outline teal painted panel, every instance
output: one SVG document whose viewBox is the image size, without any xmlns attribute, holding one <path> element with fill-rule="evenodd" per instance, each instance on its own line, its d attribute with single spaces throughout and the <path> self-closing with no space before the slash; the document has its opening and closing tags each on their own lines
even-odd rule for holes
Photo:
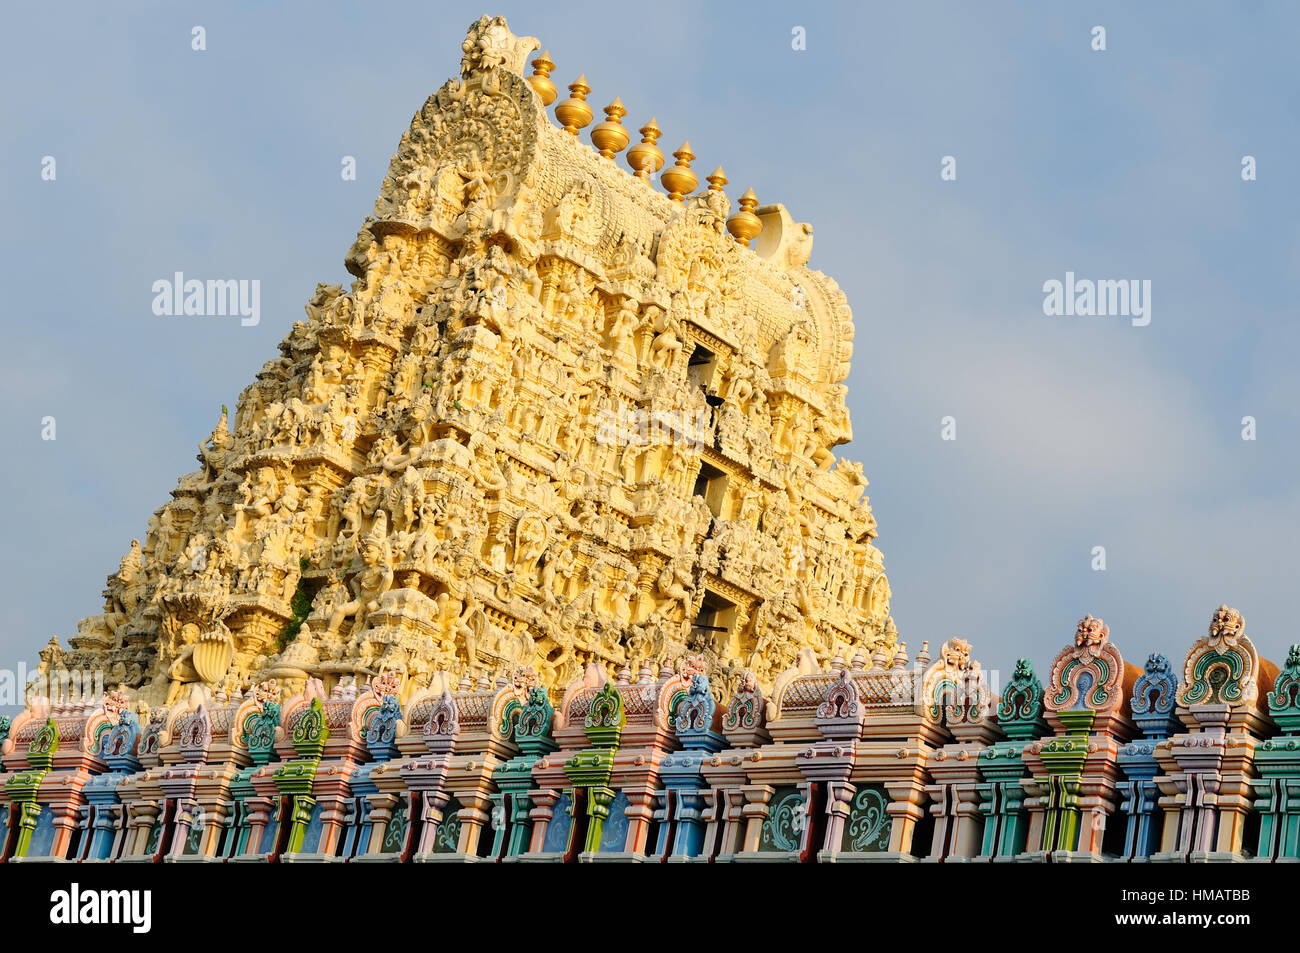
<svg viewBox="0 0 1300 953">
<path fill-rule="evenodd" d="M 806 817 L 804 806 L 804 796 L 797 786 L 781 786 L 776 789 L 769 803 L 769 812 L 762 825 L 759 846 L 759 852 L 792 852 L 800 848 Z"/>
<path fill-rule="evenodd" d="M 850 810 L 841 839 L 840 850 L 846 852 L 866 853 L 887 851 L 889 844 L 891 821 L 886 809 L 891 800 L 883 785 L 873 784 L 859 787 L 850 803 Z"/>
</svg>

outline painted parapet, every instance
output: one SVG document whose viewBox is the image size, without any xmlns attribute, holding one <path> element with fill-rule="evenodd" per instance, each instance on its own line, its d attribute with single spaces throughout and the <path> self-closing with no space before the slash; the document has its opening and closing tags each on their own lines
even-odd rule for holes
<svg viewBox="0 0 1300 953">
<path fill-rule="evenodd" d="M 1283 734 L 1263 742 L 1255 748 L 1254 765 L 1259 777 L 1251 783 L 1256 798 L 1254 806 L 1259 815 L 1259 835 L 1257 840 L 1256 859 L 1263 861 L 1300 859 L 1300 643 L 1290 647 L 1285 667 L 1275 679 L 1273 689 L 1267 696 L 1269 715 Z"/>
<path fill-rule="evenodd" d="M 711 729 L 715 703 L 711 696 L 706 702 L 698 698 L 698 691 L 708 691 L 705 661 L 700 655 L 682 660 L 677 668 L 665 663 L 656 673 L 649 662 L 643 663 L 634 682 L 630 668 L 623 668 L 613 688 L 621 696 L 624 721 L 610 770 L 608 786 L 614 793 L 607 819 L 602 822 L 599 841 L 589 841 L 589 846 L 579 857 L 580 861 L 602 862 L 612 860 L 653 861 L 661 858 L 661 828 L 665 820 L 671 828 L 673 818 L 664 816 L 665 799 L 655 794 L 666 789 L 662 769 L 663 762 L 683 744 L 677 725 L 679 713 L 685 720 L 682 724 L 688 738 L 693 737 L 691 725 Z"/>
<path fill-rule="evenodd" d="M 213 699 L 200 694 L 173 720 L 174 730 L 169 744 L 160 754 L 170 796 L 180 801 L 172 813 L 171 829 L 162 836 L 168 847 L 162 858 L 166 863 L 218 862 L 232 852 L 237 838 L 237 811 L 232 786 L 237 775 L 253 763 L 247 744 L 241 737 L 239 715 L 256 707 L 254 690 L 246 698 L 219 692 Z"/>
<path fill-rule="evenodd" d="M 703 765 L 728 744 L 728 740 L 721 732 L 723 714 L 713 696 L 703 660 L 698 656 L 687 660 L 682 670 L 690 681 L 685 694 L 672 709 L 671 715 L 680 750 L 666 755 L 659 768 L 663 786 L 656 794 L 655 820 L 658 827 L 654 855 L 669 862 L 686 862 L 702 858 L 707 829 L 706 808 L 710 803 L 709 786 L 703 772 Z"/>
<path fill-rule="evenodd" d="M 716 796 L 706 851 L 718 862 L 819 860 L 825 862 L 912 860 L 928 851 L 929 843 L 917 834 L 926 818 L 926 761 L 932 749 L 952 738 L 943 725 L 942 708 L 923 696 L 926 653 L 912 666 L 902 645 L 894 655 L 879 651 L 870 660 L 860 651 L 847 665 L 838 654 L 824 672 L 809 652 L 801 656 L 799 664 L 777 678 L 773 700 L 764 705 L 761 724 L 753 717 L 741 733 L 732 729 L 740 712 L 753 712 L 757 690 L 735 697 L 722 726 L 733 744 L 749 732 L 751 746 L 721 751 L 703 768 Z"/>
<path fill-rule="evenodd" d="M 797 665 L 776 677 L 772 700 L 765 707 L 761 744 L 724 751 L 704 768 L 723 822 L 718 830 L 719 842 L 707 846 L 714 862 L 807 861 L 820 847 L 809 820 L 821 823 L 824 818 L 815 805 L 819 799 L 824 810 L 828 785 L 837 782 L 842 786 L 851 776 L 853 740 L 859 733 L 863 709 L 857 700 L 861 692 L 853 673 L 866 668 L 866 659 L 854 658 L 855 670 L 837 655 L 829 671 L 821 670 L 811 653 L 802 654 Z M 825 739 L 818 721 L 837 722 L 830 733 L 847 739 L 818 764 L 817 744 Z M 814 778 L 808 777 L 803 767 L 811 764 Z"/>
<path fill-rule="evenodd" d="M 107 767 L 106 772 L 89 778 L 81 789 L 85 801 L 79 821 L 81 833 L 78 849 L 67 856 L 81 862 L 97 862 L 111 859 L 119 846 L 122 814 L 117 788 L 121 781 L 140 769 L 137 751 L 141 737 L 139 718 L 130 708 L 128 699 L 122 692 L 112 692 L 104 698 L 104 708 L 109 729 L 99 732 L 99 755 Z"/>
<path fill-rule="evenodd" d="M 582 678 L 568 687 L 552 725 L 556 752 L 539 757 L 532 771 L 536 786 L 529 796 L 535 802 L 533 835 L 529 850 L 520 860 L 562 859 L 589 862 L 648 859 L 659 844 L 655 793 L 660 787 L 659 767 L 665 755 L 679 746 L 673 727 L 674 710 L 689 690 L 690 675 L 665 666 L 656 675 L 650 665 L 643 665 L 634 683 L 627 667 L 612 681 L 600 666 L 588 665 Z"/>
<path fill-rule="evenodd" d="M 325 699 L 320 682 L 305 682 L 303 695 L 297 696 L 285 706 L 284 721 L 286 739 L 281 742 L 282 761 L 273 777 L 282 796 L 289 798 L 292 823 L 281 862 L 328 861 L 343 857 L 345 847 L 356 842 L 354 828 L 360 819 L 356 810 L 360 787 L 367 791 L 371 757 L 385 758 L 397 749 L 393 741 L 401 725 L 388 721 L 401 714 L 396 694 L 401 678 L 392 674 L 380 676 L 360 690 L 350 676 L 339 681 Z M 372 725 L 376 727 L 374 743 L 369 732 Z"/>
<path fill-rule="evenodd" d="M 494 682 L 483 676 L 475 683 L 464 677 L 454 691 L 433 700 L 429 718 L 424 724 L 427 758 L 391 764 L 371 775 L 382 790 L 397 798 L 397 809 L 405 808 L 419 834 L 406 849 L 413 851 L 413 860 L 424 862 L 494 860 L 492 852 L 496 842 L 492 796 L 497 792 L 492 779 L 496 770 L 519 752 L 513 741 L 515 716 L 527 699 L 530 682 L 526 673 L 519 669 L 511 676 L 500 675 Z M 419 797 L 401 793 L 395 784 L 399 776 L 407 789 L 422 791 Z"/>
<path fill-rule="evenodd" d="M 272 776 L 277 790 L 281 796 L 282 825 L 288 825 L 288 835 L 278 859 L 288 859 L 307 849 L 306 839 L 309 828 L 319 829 L 318 803 L 313 795 L 315 778 L 325 746 L 331 734 L 323 702 L 318 693 L 309 699 L 298 696 L 298 704 L 290 717 L 286 714 L 285 727 L 295 754 L 274 769 Z"/>
<path fill-rule="evenodd" d="M 974 859 L 981 854 L 984 815 L 980 810 L 979 774 L 978 765 L 980 752 L 1002 734 L 994 717 L 995 699 L 979 662 L 972 659 L 970 643 L 962 639 L 950 639 L 941 646 L 938 659 L 925 673 L 921 694 L 929 708 L 930 717 L 944 726 L 952 737 L 950 741 L 930 753 L 926 768 L 932 780 L 926 789 L 933 826 L 928 860 L 956 862 Z"/>
<path fill-rule="evenodd" d="M 557 744 L 550 734 L 556 714 L 546 689 L 528 668 L 520 674 L 520 680 L 527 690 L 526 699 L 510 719 L 514 742 L 520 753 L 496 768 L 493 777 L 498 792 L 492 796 L 495 836 L 491 856 L 512 862 L 529 849 L 533 830 L 532 810 L 533 768 L 541 758 L 556 750 Z"/>
<path fill-rule="evenodd" d="M 556 699 L 526 666 L 490 679 L 435 673 L 417 688 L 395 671 L 360 687 L 346 676 L 328 694 L 311 678 L 284 704 L 275 679 L 233 696 L 196 689 L 167 708 L 132 711 L 118 692 L 97 703 L 34 704 L 12 721 L 3 748 L 4 841 L 10 860 L 99 862 L 605 862 L 1093 861 L 1295 859 L 1300 855 L 1300 645 L 1277 678 L 1246 639 L 1238 615 L 1223 607 L 1186 658 L 1181 685 L 1163 655 L 1151 655 L 1143 672 L 1125 663 L 1101 620 L 1086 617 L 1042 684 L 1024 659 L 998 699 L 964 639 L 949 639 L 931 662 L 928 651 L 840 655 L 823 665 L 810 650 L 776 678 L 771 698 L 742 670 L 724 706 L 715 694 L 732 673 L 711 674 L 702 655 L 612 673 L 594 663 Z"/>
<path fill-rule="evenodd" d="M 202 862 L 222 859 L 231 848 L 235 808 L 230 787 L 239 770 L 250 763 L 248 752 L 234 729 L 238 713 L 247 700 L 218 693 L 215 698 L 196 688 L 187 699 L 144 714 L 143 725 L 133 720 L 138 736 L 133 757 L 125 758 L 115 750 L 122 745 L 122 724 L 104 739 L 104 758 L 111 771 L 90 781 L 87 796 L 95 802 L 96 825 L 105 827 L 84 859 L 130 862 Z M 104 853 L 105 839 L 111 840 L 112 847 Z M 120 717 L 124 723 L 132 721 L 124 712 Z"/>
<path fill-rule="evenodd" d="M 566 770 L 567 765 L 590 746 L 586 723 L 597 695 L 612 684 L 606 671 L 600 665 L 588 664 L 581 676 L 568 686 L 551 716 L 550 741 L 534 760 L 531 768 L 533 787 L 528 791 L 530 836 L 526 850 L 516 855 L 518 861 L 531 863 L 558 860 L 575 861 L 585 842 L 587 825 L 586 805 L 582 801 L 587 785 L 574 784 Z M 612 773 L 612 753 L 605 744 L 606 754 L 591 756 L 608 762 L 606 770 Z M 591 765 L 589 771 L 593 778 L 601 769 L 599 765 Z"/>
<path fill-rule="evenodd" d="M 980 751 L 978 758 L 980 782 L 976 789 L 983 826 L 979 860 L 1001 862 L 1014 861 L 1027 848 L 1028 830 L 1028 812 L 1024 804 L 1026 793 L 1020 782 L 1029 773 L 1023 759 L 1024 748 L 1049 730 L 1043 715 L 1043 688 L 1028 659 L 1019 659 L 1014 674 L 997 705 L 997 723 L 1006 738 L 988 745 Z"/>
<path fill-rule="evenodd" d="M 1025 805 L 1031 815 L 1024 860 L 1063 862 L 1096 861 L 1121 853 L 1126 824 L 1116 815 L 1121 800 L 1116 786 L 1121 776 L 1117 761 L 1120 747 L 1135 734 L 1127 699 L 1141 669 L 1125 663 L 1104 622 L 1089 615 L 1077 624 L 1074 641 L 1055 658 L 1044 692 L 1044 712 L 1052 733 L 1026 746 L 1022 755 L 1030 775 L 1021 782 L 1027 794 Z"/>
<path fill-rule="evenodd" d="M 1161 769 L 1155 754 L 1157 747 L 1178 730 L 1179 724 L 1174 712 L 1178 684 L 1170 663 L 1164 655 L 1155 652 L 1148 657 L 1143 673 L 1134 683 L 1130 704 L 1133 721 L 1142 734 L 1122 746 L 1117 761 L 1125 778 L 1116 785 L 1123 799 L 1119 808 L 1128 819 L 1122 858 L 1131 861 L 1145 861 L 1160 848 L 1163 816 L 1159 808 L 1160 789 L 1155 779 Z"/>
<path fill-rule="evenodd" d="M 1160 803 L 1166 814 L 1160 851 L 1152 856 L 1153 861 L 1227 861 L 1243 859 L 1247 844 L 1247 824 L 1253 800 L 1254 749 L 1273 729 L 1266 702 L 1277 672 L 1276 666 L 1260 657 L 1245 631 L 1245 621 L 1237 610 L 1221 605 L 1213 614 L 1207 635 L 1194 644 L 1186 656 L 1175 711 L 1185 730 L 1158 746 L 1155 753 L 1163 772 L 1157 779 L 1163 795 Z"/>
<path fill-rule="evenodd" d="M 93 702 L 82 696 L 52 705 L 46 700 L 38 700 L 14 718 L 2 748 L 6 772 L 0 776 L 7 818 L 4 857 L 9 862 L 54 861 L 78 857 L 83 845 L 87 803 L 83 788 L 95 776 L 107 768 L 100 756 L 100 741 L 116 724 L 115 695 L 107 699 L 114 716 L 112 721 L 102 702 Z"/>
<path fill-rule="evenodd" d="M 409 730 L 394 732 L 394 743 L 400 753 L 369 771 L 372 789 L 359 806 L 364 820 L 359 832 L 353 859 L 363 862 L 425 861 L 435 854 L 456 852 L 459 844 L 459 824 L 454 807 L 448 809 L 451 792 L 445 784 L 460 733 L 459 709 L 450 676 L 437 672 L 430 688 L 411 697 L 404 720 Z M 463 696 L 474 690 L 467 678 L 454 688 Z"/>
<path fill-rule="evenodd" d="M 285 736 L 280 685 L 276 679 L 268 679 L 250 691 L 237 711 L 234 724 L 240 744 L 247 750 L 250 764 L 236 772 L 229 785 L 234 801 L 235 826 L 226 857 L 228 861 L 241 862 L 272 859 L 279 854 L 278 842 L 281 829 L 281 803 L 273 779 L 273 772 L 278 758 L 277 745 Z"/>
<path fill-rule="evenodd" d="M 140 734 L 136 743 L 136 770 L 116 780 L 114 791 L 121 808 L 117 809 L 118 836 L 110 859 L 120 863 L 154 862 L 162 860 L 171 845 L 171 833 L 177 821 L 177 791 L 184 791 L 185 780 L 173 774 L 167 778 L 169 790 L 164 790 L 163 779 L 181 760 L 177 738 L 178 730 L 189 713 L 188 701 L 180 701 L 166 707 L 140 710 Z"/>
<path fill-rule="evenodd" d="M 708 787 L 700 819 L 705 823 L 704 839 L 700 849 L 691 860 L 706 861 L 733 856 L 740 850 L 747 823 L 744 814 L 744 788 L 748 781 L 744 766 L 753 753 L 772 740 L 766 726 L 769 705 L 753 673 L 744 672 L 739 687 L 728 704 L 721 723 L 727 747 L 700 764 L 703 780 Z"/>
<path fill-rule="evenodd" d="M 399 754 L 398 740 L 408 732 L 399 698 L 402 681 L 400 673 L 388 672 L 373 679 L 354 703 L 349 726 L 364 743 L 370 759 L 354 765 L 349 773 L 326 766 L 317 773 L 335 788 L 334 801 L 330 809 L 321 814 L 329 832 L 322 835 L 318 853 L 323 860 L 346 861 L 369 848 L 371 798 L 381 792 L 370 776 L 372 772 Z"/>
</svg>

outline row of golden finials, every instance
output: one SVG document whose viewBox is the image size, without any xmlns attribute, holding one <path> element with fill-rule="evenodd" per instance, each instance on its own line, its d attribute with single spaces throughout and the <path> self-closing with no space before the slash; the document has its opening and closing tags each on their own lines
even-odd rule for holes
<svg viewBox="0 0 1300 953">
<path fill-rule="evenodd" d="M 635 176 L 649 185 L 651 176 L 665 165 L 665 155 L 656 143 L 662 133 L 653 117 L 639 131 L 643 139 L 628 149 L 625 158 Z M 627 112 L 619 97 L 603 109 L 607 119 L 590 130 L 591 141 L 603 158 L 611 160 L 630 143 L 630 134 L 621 121 Z M 585 97 L 591 92 L 584 75 L 568 86 L 571 96 L 555 106 L 555 115 L 566 133 L 575 136 L 593 121 L 594 114 Z M 677 162 L 661 174 L 660 180 L 672 201 L 679 203 L 699 185 L 699 178 L 690 166 L 695 157 L 688 141 L 672 154 Z M 727 229 L 737 242 L 746 247 L 762 232 L 762 222 L 754 211 L 759 204 L 756 196 L 750 188 L 738 201 L 739 209 L 727 219 Z M 548 51 L 544 51 L 530 63 L 535 71 L 526 80 L 548 108 L 556 99 L 559 91 L 549 77 L 555 66 Z M 710 191 L 721 191 L 728 181 L 720 165 L 707 179 Z"/>
</svg>

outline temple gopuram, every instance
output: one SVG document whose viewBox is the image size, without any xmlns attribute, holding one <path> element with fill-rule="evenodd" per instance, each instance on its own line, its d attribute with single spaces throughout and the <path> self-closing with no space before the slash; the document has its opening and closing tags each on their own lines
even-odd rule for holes
<svg viewBox="0 0 1300 953">
<path fill-rule="evenodd" d="M 486 15 L 469 27 L 458 74 L 426 101 L 401 139 L 374 207 L 345 258 L 351 286 L 321 284 L 271 359 L 199 447 L 197 470 L 183 477 L 108 579 L 103 610 L 42 651 L 37 690 L 17 717 L 0 719 L 0 862 L 166 863 L 347 862 L 1147 862 L 1300 860 L 1300 644 L 1280 668 L 1258 655 L 1239 612 L 1221 605 L 1180 664 L 1156 653 L 1135 666 L 1101 619 L 1085 616 L 1042 678 L 1026 659 L 999 685 L 959 637 L 909 653 L 890 616 L 890 592 L 861 466 L 834 453 L 853 436 L 845 397 L 855 327 L 846 299 L 832 279 L 809 267 L 813 228 L 747 191 L 732 203 L 722 167 L 701 179 L 689 142 L 666 156 L 654 117 L 633 131 L 617 97 L 596 117 L 583 76 L 560 98 L 548 52 Z M 103 672 L 104 692 L 65 687 L 60 672 Z"/>
</svg>

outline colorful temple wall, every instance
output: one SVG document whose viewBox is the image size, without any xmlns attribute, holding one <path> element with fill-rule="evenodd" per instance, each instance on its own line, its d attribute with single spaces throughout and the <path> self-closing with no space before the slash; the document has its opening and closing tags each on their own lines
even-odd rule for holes
<svg viewBox="0 0 1300 953">
<path fill-rule="evenodd" d="M 121 693 L 30 706 L 7 726 L 0 777 L 3 862 L 675 862 L 1054 862 L 1271 861 L 1300 859 L 1300 646 L 1292 646 L 1282 671 L 1258 655 L 1236 610 L 1219 607 L 1207 635 L 1189 648 L 1179 680 L 1167 658 L 1152 654 L 1141 671 L 1126 662 L 1104 623 L 1088 616 L 1056 658 L 1044 686 L 1024 659 L 999 695 L 964 640 L 950 639 L 937 652 L 836 656 L 823 668 L 809 652 L 778 676 L 769 698 L 750 676 L 722 700 L 700 655 L 611 677 L 595 662 L 564 691 L 548 690 L 528 667 L 498 680 L 438 677 L 401 704 L 401 679 L 390 672 L 363 686 L 344 678 L 327 694 L 315 679 L 287 700 L 273 680 L 236 699 L 199 693 L 140 720 Z"/>
<path fill-rule="evenodd" d="M 1141 669 L 1126 661 L 1103 621 L 1085 616 L 1042 680 L 1023 658 L 1003 686 L 959 637 L 911 655 L 899 637 L 861 464 L 834 455 L 853 435 L 845 394 L 855 326 L 835 281 L 808 267 L 813 229 L 747 192 L 732 206 L 721 167 L 700 182 L 688 143 L 667 164 L 653 117 L 633 145 L 617 98 L 583 144 L 577 134 L 595 118 L 581 76 L 558 104 L 551 57 L 496 16 L 471 23 L 460 69 L 416 114 L 346 262 L 353 286 L 322 285 L 272 359 L 199 448 L 200 469 L 183 477 L 108 580 L 103 613 L 82 620 L 66 650 L 52 639 L 38 671 L 102 671 L 115 688 L 103 697 L 55 693 L 0 721 L 0 863 L 921 863 L 1267 861 L 1300 860 L 1300 645 L 1281 672 L 1257 653 L 1239 613 L 1222 605 L 1179 667 L 1157 653 Z"/>
</svg>

